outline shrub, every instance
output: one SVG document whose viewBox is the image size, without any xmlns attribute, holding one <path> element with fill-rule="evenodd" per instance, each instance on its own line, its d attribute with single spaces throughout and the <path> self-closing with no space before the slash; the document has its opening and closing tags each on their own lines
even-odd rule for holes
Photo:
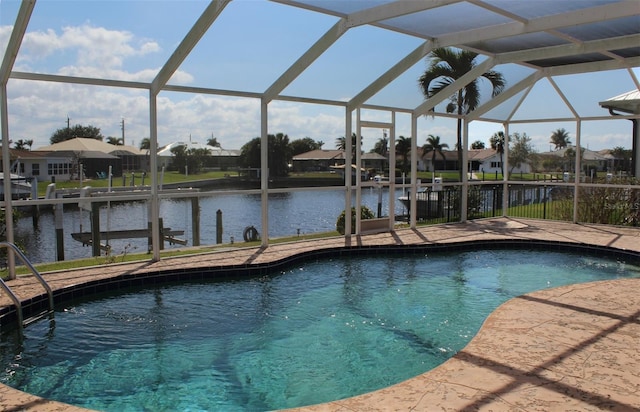
<svg viewBox="0 0 640 412">
<path fill-rule="evenodd" d="M 640 226 L 640 191 L 627 187 L 631 185 L 635 185 L 639 182 L 634 178 L 614 178 L 610 183 L 601 178 L 598 182 L 616 184 L 621 187 L 580 187 L 578 195 L 578 211 L 577 221 L 589 223 L 631 226 Z M 557 196 L 560 200 L 558 210 L 559 218 L 563 220 L 573 220 L 573 202 L 572 189 L 567 188 L 561 196 Z"/>
<path fill-rule="evenodd" d="M 336 229 L 341 235 L 345 235 L 345 218 L 346 214 L 344 209 L 337 220 L 336 225 Z M 370 219 L 375 217 L 374 213 L 369 208 L 365 206 L 361 206 L 361 220 Z M 355 207 L 351 207 L 351 234 L 355 233 L 356 209 Z"/>
</svg>

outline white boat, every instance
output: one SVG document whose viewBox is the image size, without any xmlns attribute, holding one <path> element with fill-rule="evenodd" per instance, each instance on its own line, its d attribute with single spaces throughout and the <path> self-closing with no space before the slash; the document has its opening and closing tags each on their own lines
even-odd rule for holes
<svg viewBox="0 0 640 412">
<path fill-rule="evenodd" d="M 25 199 L 30 197 L 32 193 L 32 186 L 29 180 L 22 176 L 15 174 L 10 174 L 11 184 L 11 191 L 12 199 Z M 4 174 L 0 171 L 0 199 L 4 201 Z"/>
<path fill-rule="evenodd" d="M 433 191 L 430 186 L 429 187 L 421 188 L 416 192 L 417 218 L 420 219 L 428 219 L 444 217 L 448 206 L 445 200 L 445 192 L 439 191 Z M 411 197 L 411 192 L 409 192 L 404 196 L 400 196 L 398 199 L 404 206 L 407 210 L 407 213 L 410 213 Z"/>
</svg>

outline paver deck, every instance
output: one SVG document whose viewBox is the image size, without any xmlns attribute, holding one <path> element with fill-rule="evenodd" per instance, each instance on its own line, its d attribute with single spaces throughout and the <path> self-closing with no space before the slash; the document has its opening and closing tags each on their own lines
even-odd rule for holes
<svg viewBox="0 0 640 412">
<path fill-rule="evenodd" d="M 535 292 L 508 301 L 488 317 L 480 331 L 464 349 L 439 367 L 404 382 L 375 392 L 324 404 L 298 408 L 297 411 L 464 411 L 468 410 L 515 411 L 553 411 L 640 410 L 640 279 L 622 279 L 567 286 Z M 611 247 L 640 253 L 640 229 L 509 218 L 498 218 L 460 223 L 399 230 L 371 235 L 334 238 L 275 245 L 264 248 L 242 248 L 152 262 L 103 266 L 44 275 L 53 289 L 128 273 L 135 274 L 180 268 L 202 268 L 270 262 L 311 250 L 349 246 L 447 244 L 479 240 L 529 239 Z M 79 411 L 83 409 L 43 399 L 0 385 L 0 408 L 4 411 Z M 21 299 L 41 294 L 43 289 L 30 277 L 21 277 L 8 283 Z M 0 305 L 9 305 L 8 297 L 1 294 Z"/>
</svg>

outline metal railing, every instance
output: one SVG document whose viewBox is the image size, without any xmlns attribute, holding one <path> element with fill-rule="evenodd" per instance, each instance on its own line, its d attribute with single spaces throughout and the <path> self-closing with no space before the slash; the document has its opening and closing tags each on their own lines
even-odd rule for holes
<svg viewBox="0 0 640 412">
<path fill-rule="evenodd" d="M 574 184 L 559 182 L 555 183 L 547 182 L 510 182 L 505 193 L 504 184 L 486 183 L 470 185 L 467 192 L 467 219 L 472 220 L 482 218 L 502 216 L 601 224 L 632 226 L 640 227 L 640 190 L 635 186 L 596 184 L 584 184 L 577 190 L 578 202 L 574 210 L 576 191 Z M 459 185 L 446 185 L 437 191 L 430 187 L 425 187 L 416 194 L 417 202 L 417 220 L 424 223 L 431 224 L 459 221 L 462 191 Z M 411 197 L 409 192 L 407 199 Z M 508 196 L 505 202 L 504 196 Z"/>
<path fill-rule="evenodd" d="M 10 248 L 20 259 L 24 265 L 28 267 L 39 282 L 47 292 L 49 304 L 49 311 L 44 313 L 49 313 L 53 312 L 54 308 L 53 292 L 51 288 L 45 280 L 30 262 L 26 256 L 22 252 L 15 244 L 8 242 L 0 242 L 0 248 Z M 1 277 L 0 279 L 0 285 L 9 296 L 16 307 L 16 313 L 20 330 L 25 326 L 21 301 L 4 281 Z"/>
</svg>

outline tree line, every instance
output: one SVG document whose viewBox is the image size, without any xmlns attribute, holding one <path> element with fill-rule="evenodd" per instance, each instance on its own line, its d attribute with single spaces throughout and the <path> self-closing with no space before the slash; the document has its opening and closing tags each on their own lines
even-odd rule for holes
<svg viewBox="0 0 640 412">
<path fill-rule="evenodd" d="M 286 133 L 268 134 L 268 165 L 271 176 L 280 177 L 288 174 L 293 157 L 299 154 L 323 148 L 324 142 L 307 137 L 291 141 Z M 197 173 L 205 166 L 215 166 L 208 157 L 211 153 L 207 149 L 179 146 L 172 149 L 174 157 L 171 168 L 182 172 L 186 168 L 191 173 Z M 576 156 L 575 150 L 571 146 L 570 134 L 563 127 L 552 132 L 550 136 L 550 144 L 554 145 L 555 150 L 566 149 L 564 156 L 559 159 L 546 159 L 540 163 L 543 169 L 550 170 L 570 167 Z M 514 133 L 509 136 L 510 145 L 509 156 L 510 172 L 525 163 L 534 163 L 538 160 L 527 133 Z M 52 144 L 80 136 L 101 140 L 105 140 L 99 128 L 91 125 L 85 126 L 79 124 L 72 127 L 67 127 L 56 130 L 51 137 Z M 243 168 L 260 168 L 260 149 L 261 139 L 257 137 L 242 145 L 239 164 Z M 424 155 L 430 152 L 432 169 L 435 172 L 435 163 L 438 156 L 445 160 L 444 150 L 449 148 L 448 144 L 443 142 L 440 136 L 429 134 L 421 148 Z M 395 152 L 398 159 L 397 166 L 402 173 L 409 173 L 410 165 L 411 137 L 400 136 L 396 139 Z M 505 140 L 504 132 L 500 131 L 493 134 L 489 139 L 489 146 L 499 154 L 501 167 L 504 175 L 503 160 Z M 390 155 L 389 140 L 385 134 L 376 141 L 369 153 L 377 153 L 386 158 Z M 355 163 L 356 134 L 352 133 L 351 139 L 340 137 L 335 140 L 335 149 L 346 150 L 347 141 L 351 140 L 352 151 L 352 163 Z M 625 165 L 624 159 L 630 156 L 630 151 L 619 146 L 612 150 L 613 156 L 622 159 L 616 167 L 622 169 Z M 32 140 L 21 140 L 14 142 L 14 148 L 23 149 L 34 144 Z M 122 138 L 107 137 L 105 142 L 116 145 L 122 145 Z M 212 136 L 206 142 L 208 146 L 217 147 L 221 146 L 216 137 Z M 471 149 L 485 149 L 484 142 L 477 140 L 470 145 Z M 142 150 L 150 148 L 150 138 L 143 138 L 139 145 Z M 457 143 L 453 149 L 458 151 L 459 147 Z"/>
</svg>

